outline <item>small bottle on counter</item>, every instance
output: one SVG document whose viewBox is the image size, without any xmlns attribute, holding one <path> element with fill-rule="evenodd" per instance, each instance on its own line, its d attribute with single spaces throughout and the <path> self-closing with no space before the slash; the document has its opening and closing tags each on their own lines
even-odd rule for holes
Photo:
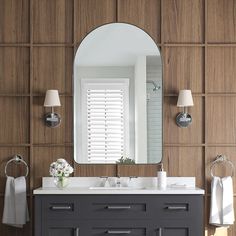
<svg viewBox="0 0 236 236">
<path fill-rule="evenodd" d="M 158 180 L 157 185 L 158 189 L 166 189 L 167 184 L 167 180 L 166 171 L 164 171 L 163 164 L 164 163 L 159 164 L 161 165 L 161 167 L 160 171 L 157 172 L 157 182 Z"/>
</svg>

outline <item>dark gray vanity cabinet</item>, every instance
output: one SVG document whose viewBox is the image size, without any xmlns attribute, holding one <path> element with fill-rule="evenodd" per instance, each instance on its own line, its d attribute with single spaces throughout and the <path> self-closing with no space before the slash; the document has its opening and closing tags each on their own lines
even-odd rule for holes
<svg viewBox="0 0 236 236">
<path fill-rule="evenodd" d="M 203 195 L 112 195 L 35 195 L 35 236 L 107 236 L 118 235 L 141 236 L 203 236 Z"/>
</svg>

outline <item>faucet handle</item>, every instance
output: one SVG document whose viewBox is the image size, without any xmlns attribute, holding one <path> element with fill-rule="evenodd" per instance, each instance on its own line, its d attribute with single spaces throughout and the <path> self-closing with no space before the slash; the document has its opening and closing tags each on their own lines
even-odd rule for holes
<svg viewBox="0 0 236 236">
<path fill-rule="evenodd" d="M 106 176 L 100 176 L 100 178 L 108 180 L 107 179 L 110 177 Z"/>
<path fill-rule="evenodd" d="M 110 185 L 108 179 L 110 177 L 106 176 L 101 176 L 100 178 L 105 180 L 101 181 L 104 183 L 102 184 L 104 188 L 105 187 L 110 187 Z"/>
<path fill-rule="evenodd" d="M 139 178 L 136 176 L 129 176 L 129 179 L 132 180 L 134 178 Z"/>
</svg>

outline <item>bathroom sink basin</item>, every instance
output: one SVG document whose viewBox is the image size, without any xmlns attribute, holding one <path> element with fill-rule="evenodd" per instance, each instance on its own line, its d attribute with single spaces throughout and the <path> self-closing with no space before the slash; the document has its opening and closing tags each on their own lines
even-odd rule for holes
<svg viewBox="0 0 236 236">
<path fill-rule="evenodd" d="M 143 187 L 109 187 L 95 186 L 91 186 L 93 187 L 89 187 L 89 189 L 94 190 L 132 190 L 133 188 L 133 190 L 146 189 Z"/>
</svg>

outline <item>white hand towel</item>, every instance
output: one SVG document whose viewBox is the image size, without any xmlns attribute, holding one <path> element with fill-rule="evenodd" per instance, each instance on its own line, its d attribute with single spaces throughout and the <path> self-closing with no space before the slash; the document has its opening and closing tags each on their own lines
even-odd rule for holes
<svg viewBox="0 0 236 236">
<path fill-rule="evenodd" d="M 2 222 L 2 223 L 10 225 L 16 227 L 20 227 L 21 229 L 25 223 L 26 225 L 26 221 L 29 221 L 28 209 L 27 205 L 26 192 L 26 182 L 25 177 L 20 177 L 16 178 L 12 177 L 7 177 L 5 192 L 4 207 Z"/>
<path fill-rule="evenodd" d="M 233 189 L 232 178 L 230 176 L 222 178 L 218 177 L 213 177 L 211 185 L 211 199 L 210 220 L 210 224 L 221 227 L 227 227 L 234 224 L 234 215 L 233 194 Z"/>
</svg>

